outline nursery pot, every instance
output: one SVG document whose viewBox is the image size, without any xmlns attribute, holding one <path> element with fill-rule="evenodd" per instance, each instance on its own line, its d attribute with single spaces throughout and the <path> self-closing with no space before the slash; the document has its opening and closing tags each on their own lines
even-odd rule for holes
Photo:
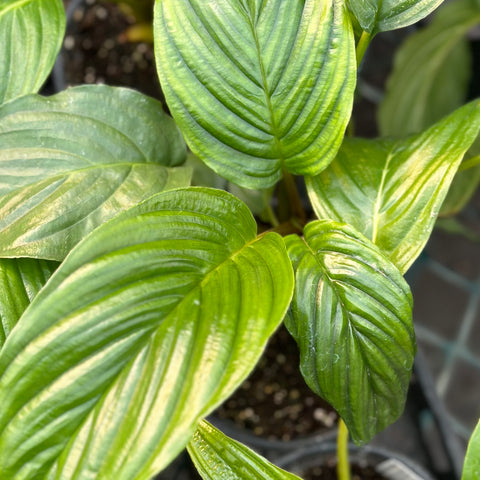
<svg viewBox="0 0 480 480">
<path fill-rule="evenodd" d="M 349 450 L 350 463 L 354 472 L 359 474 L 361 478 L 376 478 L 388 480 L 434 480 L 433 476 L 421 466 L 413 461 L 394 452 L 385 449 L 369 446 L 360 448 L 350 445 Z M 303 449 L 296 450 L 276 460 L 277 465 L 286 470 L 308 479 L 319 478 L 325 479 L 336 478 L 336 444 L 331 442 L 315 443 Z"/>
</svg>

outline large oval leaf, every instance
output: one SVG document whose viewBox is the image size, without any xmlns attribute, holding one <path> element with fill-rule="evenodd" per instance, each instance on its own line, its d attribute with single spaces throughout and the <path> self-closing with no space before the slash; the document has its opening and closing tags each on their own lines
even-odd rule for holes
<svg viewBox="0 0 480 480">
<path fill-rule="evenodd" d="M 290 313 L 285 323 L 299 345 L 302 374 L 310 388 L 329 402 L 343 418 L 355 442 L 360 443 L 368 442 L 373 436 L 398 418 L 403 411 L 416 349 L 412 321 L 412 301 L 409 288 L 397 268 L 366 238 L 347 225 L 329 221 L 315 221 L 306 226 L 303 239 L 295 235 L 287 236 L 286 243 L 295 271 L 295 290 Z"/>
<path fill-rule="evenodd" d="M 464 155 L 477 136 L 480 126 L 480 103 L 475 101 L 461 108 L 424 132 L 398 141 L 384 140 L 346 139 L 335 161 L 318 176 L 307 180 L 308 192 L 315 211 L 319 218 L 338 220 L 352 225 L 375 243 L 386 253 L 402 272 L 406 271 L 421 252 L 429 237 L 441 206 Z"/>
<path fill-rule="evenodd" d="M 226 436 L 206 421 L 201 421 L 188 445 L 188 451 L 198 471 L 204 480 L 301 480 L 300 478 L 275 466 L 246 446 Z"/>
<path fill-rule="evenodd" d="M 31 93 L 35 93 L 39 90 L 53 67 L 57 55 L 60 49 L 65 29 L 65 14 L 62 0 L 0 0 L 0 104 L 20 96 Z"/>
<path fill-rule="evenodd" d="M 102 86 L 76 87 L 49 98 L 34 95 L 23 97 L 0 107 L 0 255 L 12 257 L 29 256 L 58 260 L 62 260 L 75 244 L 94 228 L 123 210 L 165 189 L 189 185 L 190 169 L 168 168 L 184 161 L 186 157 L 186 146 L 173 120 L 163 112 L 159 102 L 132 90 Z"/>
<path fill-rule="evenodd" d="M 477 426 L 470 439 L 465 459 L 464 467 L 462 475 L 462 480 L 474 480 L 480 478 L 480 421 Z"/>
<path fill-rule="evenodd" d="M 267 341 L 286 313 L 293 290 L 292 268 L 282 238 L 273 232 L 256 238 L 256 224 L 247 207 L 230 194 L 218 190 L 186 189 L 164 192 L 131 209 L 98 228 L 74 249 L 23 315 L 0 353 L 0 470 L 7 478 L 83 480 L 87 478 L 128 480 L 149 479 L 172 460 L 189 440 L 199 419 L 206 415 L 237 387 L 255 365 Z"/>
<path fill-rule="evenodd" d="M 58 265 L 57 263 L 34 259 L 2 259 L 0 261 L 0 349 L 2 348 L 6 338 L 10 333 L 20 317 L 29 304 L 46 282 Z"/>
<path fill-rule="evenodd" d="M 191 149 L 215 171 L 231 181 L 247 188 L 266 188 L 281 179 L 283 167 L 294 174 L 311 175 L 319 173 L 332 159 L 338 149 L 350 116 L 356 75 L 354 43 L 350 22 L 342 1 L 290 0 L 253 1 L 223 0 L 156 0 L 155 19 L 155 40 L 157 64 L 162 86 L 172 114 L 181 128 Z"/>
<path fill-rule="evenodd" d="M 347 5 L 357 19 L 364 31 L 373 34 L 384 31 L 392 30 L 410 25 L 420 20 L 425 17 L 441 4 L 444 0 L 347 0 Z"/>
<path fill-rule="evenodd" d="M 465 103 L 471 72 L 471 54 L 465 36 L 466 32 L 480 21 L 480 6 L 476 6 L 471 0 L 457 0 L 453 3 L 447 4 L 437 11 L 434 20 L 429 26 L 410 36 L 398 51 L 395 57 L 394 69 L 388 80 L 386 94 L 379 108 L 378 124 L 382 136 L 400 136 L 420 132 Z"/>
</svg>

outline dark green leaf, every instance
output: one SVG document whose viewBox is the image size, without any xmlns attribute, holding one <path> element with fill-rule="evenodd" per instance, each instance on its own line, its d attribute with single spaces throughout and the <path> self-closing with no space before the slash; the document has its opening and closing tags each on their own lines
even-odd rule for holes
<svg viewBox="0 0 480 480">
<path fill-rule="evenodd" d="M 23 95 L 37 92 L 45 81 L 53 66 L 57 55 L 60 49 L 65 29 L 65 14 L 62 0 L 0 0 L 0 104 Z"/>
<path fill-rule="evenodd" d="M 75 244 L 94 228 L 123 210 L 165 189 L 188 185 L 190 177 L 190 168 L 168 168 L 183 162 L 186 157 L 186 146 L 173 120 L 162 111 L 160 103 L 132 90 L 102 86 L 76 87 L 48 98 L 33 95 L 22 97 L 0 107 L 0 255 L 12 257 L 25 256 L 62 260 Z"/>
<path fill-rule="evenodd" d="M 286 325 L 299 345 L 302 373 L 310 388 L 329 402 L 340 413 L 356 443 L 368 442 L 373 436 L 398 418 L 403 411 L 416 349 L 412 321 L 412 303 L 409 288 L 397 268 L 366 238 L 347 225 L 329 221 L 315 221 L 306 226 L 303 240 L 294 234 L 286 238 L 287 248 L 295 270 L 295 290 L 290 313 L 286 320 Z"/>
<path fill-rule="evenodd" d="M 351 224 L 375 243 L 386 253 L 402 272 L 406 271 L 422 250 L 429 237 L 443 201 L 464 155 L 476 137 L 480 127 L 480 103 L 475 101 L 459 109 L 423 133 L 400 140 L 380 140 L 346 139 L 335 161 L 319 176 L 307 180 L 308 192 L 318 218 L 332 219 Z"/>
<path fill-rule="evenodd" d="M 471 437 L 468 447 L 465 459 L 464 468 L 462 476 L 462 480 L 474 480 L 480 478 L 480 422 L 476 428 Z"/>
<path fill-rule="evenodd" d="M 28 308 L 7 340 L 0 355 L 0 470 L 6 478 L 126 480 L 147 480 L 169 463 L 189 441 L 197 423 L 236 389 L 255 365 L 268 339 L 284 317 L 293 291 L 293 272 L 282 238 L 273 232 L 256 238 L 256 224 L 247 207 L 234 197 L 224 191 L 193 188 L 160 193 L 101 226 L 76 246 Z"/>
<path fill-rule="evenodd" d="M 155 42 L 158 71 L 168 104 L 191 149 L 214 170 L 229 180 L 247 188 L 268 188 L 280 179 L 284 168 L 295 174 L 312 175 L 319 173 L 333 158 L 340 144 L 350 116 L 356 75 L 354 41 L 350 22 L 342 1 L 248 0 L 157 0 L 155 14 Z"/>
<path fill-rule="evenodd" d="M 441 4 L 444 0 L 347 0 L 347 5 L 356 17 L 364 31 L 373 34 L 384 31 L 393 30 L 410 25 L 420 20 L 425 17 Z"/>
<path fill-rule="evenodd" d="M 206 421 L 201 421 L 188 445 L 188 451 L 198 471 L 204 480 L 301 480 L 300 478 L 277 467 L 244 445 L 226 436 Z"/>
<path fill-rule="evenodd" d="M 2 348 L 5 341 L 20 317 L 29 304 L 46 282 L 58 265 L 54 262 L 32 259 L 8 259 L 0 258 L 0 349 Z"/>
</svg>

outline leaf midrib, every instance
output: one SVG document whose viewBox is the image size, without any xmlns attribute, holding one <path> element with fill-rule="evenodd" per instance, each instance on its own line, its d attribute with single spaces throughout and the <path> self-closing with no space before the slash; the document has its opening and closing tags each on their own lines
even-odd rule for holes
<svg viewBox="0 0 480 480">
<path fill-rule="evenodd" d="M 30 3 L 34 0 L 17 0 L 17 1 L 4 8 L 4 9 L 0 11 L 0 21 L 2 17 L 3 16 L 10 11 L 15 9 L 20 8 L 26 4 Z"/>
<path fill-rule="evenodd" d="M 371 241 L 376 244 L 378 236 L 379 231 L 381 208 L 382 210 L 383 202 L 382 202 L 387 179 L 387 175 L 389 167 L 394 155 L 389 150 L 386 160 L 385 164 L 382 170 L 382 174 L 380 183 L 374 205 L 373 204 L 372 223 L 372 228 Z"/>
<path fill-rule="evenodd" d="M 176 304 L 172 305 L 172 309 L 165 315 L 161 323 L 152 329 L 151 338 L 155 336 L 160 328 L 165 324 L 176 311 L 184 301 L 186 301 L 198 291 L 202 291 L 203 285 L 208 282 L 211 276 L 229 262 L 234 260 L 244 249 L 248 248 L 256 242 L 264 238 L 264 235 L 260 236 L 256 236 L 242 245 L 238 250 L 232 252 L 218 264 L 210 270 L 197 282 L 193 284 L 191 288 Z M 120 377 L 125 373 L 125 369 L 133 362 L 135 362 L 137 358 L 148 344 L 150 340 L 140 345 L 137 351 L 124 366 L 119 373 L 115 376 L 95 403 L 90 412 L 95 410 L 114 386 Z M 179 404 L 185 403 L 185 396 L 182 392 L 181 398 L 177 399 L 173 408 L 178 409 Z M 82 429 L 90 414 L 90 413 L 80 422 L 76 432 L 78 432 Z M 191 365 L 192 358 L 190 354 L 184 358 L 185 364 Z M 226 364 L 231 360 L 233 353 L 231 349 Z M 67 443 L 62 450 L 62 455 L 68 447 Z M 171 350 L 168 356 L 169 362 L 171 359 Z M 164 430 L 167 434 L 172 428 Z M 235 333 L 238 329 L 238 325 L 235 325 Z M 187 371 L 191 371 L 189 367 Z M 57 459 L 54 464 L 59 460 Z"/>
<path fill-rule="evenodd" d="M 190 297 L 197 289 L 202 287 L 203 284 L 208 282 L 211 276 L 226 264 L 234 259 L 245 249 L 264 238 L 265 236 L 256 236 L 242 245 L 238 250 L 231 252 L 219 263 L 205 273 L 198 282 L 194 282 L 191 287 L 182 297 L 177 303 L 173 304 L 171 310 L 165 313 L 160 325 L 152 326 L 151 330 L 153 336 L 163 324 L 174 313 L 181 303 Z M 110 298 L 122 291 L 126 291 L 133 286 L 153 276 L 148 276 L 121 286 L 108 293 L 108 295 L 98 299 L 94 299 L 87 304 L 76 307 L 75 311 L 67 315 L 63 316 L 61 320 L 67 320 L 78 312 L 94 306 L 105 298 Z M 55 382 L 62 376 L 66 374 L 72 367 L 66 369 L 40 390 L 24 404 L 17 412 L 17 413 Z M 122 369 L 117 376 L 115 376 L 106 388 L 104 394 L 121 374 L 133 358 L 145 347 L 148 342 L 145 342 L 138 348 L 137 353 L 133 354 L 129 361 L 127 361 Z M 50 330 L 58 327 L 58 322 L 50 324 L 35 337 L 33 341 L 38 341 L 39 338 L 49 334 Z M 88 355 L 82 358 L 81 362 L 75 364 L 73 367 L 76 367 L 93 356 L 98 355 L 99 351 L 95 351 Z M 85 265 L 78 266 L 63 279 L 60 284 L 53 286 L 56 288 L 65 282 L 65 280 Z M 90 258 L 87 263 L 91 263 L 105 257 L 105 255 L 98 257 Z M 44 296 L 50 294 L 47 287 L 43 293 Z M 13 415 L 5 425 L 5 428 L 13 419 Z M 3 372 L 3 376 L 8 370 L 8 365 Z M 103 346 L 104 348 L 113 345 L 110 343 Z M 103 393 L 99 396 L 99 401 L 103 397 Z M 31 303 L 29 311 L 33 308 Z M 113 251 L 117 254 L 120 250 Z M 41 300 L 37 300 L 34 306 Z M 54 287 L 48 286 L 50 290 Z M 115 341 L 122 340 L 117 338 Z M 25 351 L 25 347 L 21 351 Z M 110 252 L 107 257 L 113 252 Z"/>
<path fill-rule="evenodd" d="M 284 165 L 285 156 L 282 150 L 282 146 L 278 130 L 278 126 L 275 119 L 275 115 L 270 93 L 269 94 L 268 82 L 259 41 L 255 24 L 255 20 L 253 17 L 253 12 L 250 8 L 250 12 L 246 12 L 248 17 L 257 54 L 257 58 L 260 70 L 262 82 L 266 103 L 270 118 L 270 123 L 272 130 L 272 134 L 275 144 L 278 156 L 282 166 Z"/>
</svg>

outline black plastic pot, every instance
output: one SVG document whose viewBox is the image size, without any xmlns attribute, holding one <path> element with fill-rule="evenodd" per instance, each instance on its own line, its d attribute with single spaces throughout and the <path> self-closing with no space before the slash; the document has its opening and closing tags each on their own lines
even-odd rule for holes
<svg viewBox="0 0 480 480">
<path fill-rule="evenodd" d="M 434 480 L 434 477 L 420 465 L 407 458 L 393 452 L 383 449 L 370 446 L 359 448 L 353 446 L 349 447 L 350 462 L 362 468 L 371 467 L 379 474 L 389 480 Z M 280 467 L 291 472 L 301 476 L 309 469 L 313 467 L 321 467 L 329 464 L 334 465 L 335 463 L 336 447 L 335 443 L 327 443 L 314 444 L 304 449 L 294 451 L 287 455 L 276 460 L 276 464 Z"/>
</svg>

